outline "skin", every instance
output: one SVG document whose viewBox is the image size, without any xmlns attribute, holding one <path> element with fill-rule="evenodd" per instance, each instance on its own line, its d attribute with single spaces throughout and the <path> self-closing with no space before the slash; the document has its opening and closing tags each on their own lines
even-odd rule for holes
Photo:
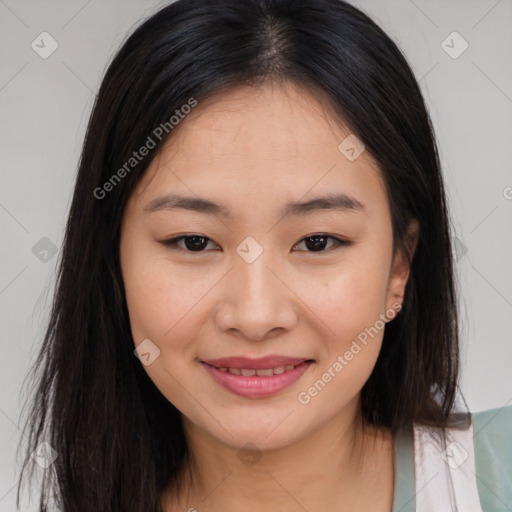
<svg viewBox="0 0 512 512">
<path fill-rule="evenodd" d="M 198 105 L 177 128 L 152 163 L 130 199 L 124 215 L 121 238 L 121 265 L 135 346 L 149 338 L 161 353 L 145 370 L 163 395 L 182 412 L 186 437 L 197 469 L 195 483 L 188 482 L 179 492 L 179 504 L 172 487 L 161 497 L 165 510 L 232 511 L 367 510 L 391 512 L 393 491 L 393 443 L 388 430 L 361 426 L 360 391 L 373 369 L 382 344 L 383 327 L 308 404 L 299 403 L 298 394 L 308 390 L 351 346 L 358 335 L 386 314 L 390 322 L 401 303 L 410 270 L 402 253 L 393 254 L 390 210 L 379 168 L 367 150 L 351 162 L 337 147 L 351 131 L 329 117 L 319 100 L 308 91 L 289 84 L 267 84 L 259 88 L 240 88 L 219 94 Z M 296 383 L 270 398 L 243 398 L 215 383 L 199 361 L 236 355 L 258 357 L 270 354 L 295 356 L 316 361 Z M 335 192 L 349 194 L 364 204 L 364 211 L 325 210 L 298 216 L 278 214 L 285 204 Z M 153 200 L 170 193 L 209 199 L 232 211 L 232 218 L 178 209 L 146 213 L 143 208 Z M 202 252 L 188 250 L 183 240 L 176 249 L 161 243 L 164 239 L 195 234 L 209 239 Z M 264 251 L 250 264 L 235 251 L 248 235 L 254 238 Z M 303 239 L 316 234 L 326 234 L 353 242 L 339 247 L 329 238 L 324 249 L 316 252 Z M 241 461 L 240 450 L 249 442 L 257 448 L 254 464 Z M 411 224 L 407 242 L 414 251 L 418 233 L 417 222 Z"/>
</svg>

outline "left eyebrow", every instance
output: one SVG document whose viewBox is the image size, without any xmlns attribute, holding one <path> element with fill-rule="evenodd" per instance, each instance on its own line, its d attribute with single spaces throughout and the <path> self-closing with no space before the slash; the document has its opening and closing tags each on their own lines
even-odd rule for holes
<svg viewBox="0 0 512 512">
<path fill-rule="evenodd" d="M 354 197 L 343 193 L 336 194 L 328 194 L 319 196 L 304 202 L 292 202 L 287 204 L 283 209 L 281 213 L 282 216 L 289 215 L 302 216 L 314 212 L 329 210 L 364 212 L 365 208 L 364 204 Z"/>
<path fill-rule="evenodd" d="M 360 212 L 364 212 L 365 208 L 364 204 L 354 197 L 343 193 L 329 194 L 319 196 L 307 201 L 301 202 L 291 202 L 285 205 L 281 212 L 281 218 L 287 215 L 298 216 L 303 216 L 315 212 L 330 210 Z M 150 201 L 144 208 L 145 213 L 151 213 L 163 210 L 183 209 L 200 213 L 212 215 L 219 215 L 229 219 L 233 219 L 233 214 L 224 206 L 216 203 L 204 198 L 182 196 L 174 194 L 169 194 Z"/>
</svg>

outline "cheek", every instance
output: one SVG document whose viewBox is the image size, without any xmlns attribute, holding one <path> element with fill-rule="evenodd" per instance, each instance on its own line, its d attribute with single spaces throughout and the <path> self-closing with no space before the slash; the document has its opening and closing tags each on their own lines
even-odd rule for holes
<svg viewBox="0 0 512 512">
<path fill-rule="evenodd" d="M 195 387 L 195 382 L 190 373 L 190 367 L 183 362 L 194 358 L 194 343 L 190 342 L 197 337 L 198 326 L 203 324 L 204 319 L 199 318 L 200 308 L 195 307 L 207 292 L 207 287 L 203 279 L 192 279 L 191 272 L 177 272 L 166 260 L 142 252 L 133 252 L 123 260 L 123 276 L 132 334 L 136 347 L 145 339 L 150 339 L 159 349 L 159 354 L 150 364 L 142 366 L 155 385 L 168 400 L 181 410 L 194 415 L 194 407 L 187 398 L 188 394 L 182 391 L 186 389 L 195 396 L 199 392 Z"/>
<path fill-rule="evenodd" d="M 153 337 L 161 343 L 170 340 L 176 332 L 180 332 L 180 338 L 184 337 L 183 331 L 194 317 L 194 308 L 208 291 L 208 280 L 202 278 L 196 274 L 182 270 L 178 271 L 164 258 L 148 258 L 141 253 L 141 257 L 133 256 L 124 267 L 123 276 L 130 319 L 135 340 L 141 337 Z"/>
<path fill-rule="evenodd" d="M 389 267 L 384 258 L 378 261 L 373 257 L 371 261 L 363 255 L 354 256 L 351 261 L 347 261 L 344 265 L 331 270 L 318 280 L 318 276 L 304 279 L 302 288 L 305 292 L 305 303 L 311 307 L 325 324 L 334 340 L 354 336 L 362 330 L 373 325 L 381 313 L 385 311 L 385 303 Z"/>
<path fill-rule="evenodd" d="M 355 398 L 372 373 L 380 351 L 385 327 L 385 323 L 381 316 L 384 312 L 384 294 L 387 274 L 375 267 L 371 270 L 364 265 L 356 264 L 345 272 L 338 273 L 328 281 L 322 281 L 315 296 L 310 296 L 311 301 L 317 300 L 312 308 L 318 315 L 323 323 L 328 327 L 327 334 L 323 336 L 322 352 L 313 378 L 306 382 L 298 401 L 311 416 L 327 417 L 344 407 Z"/>
<path fill-rule="evenodd" d="M 324 275 L 320 281 L 305 283 L 304 289 L 315 290 L 308 298 L 310 306 L 328 328 L 323 338 L 322 356 L 318 366 L 311 394 L 306 390 L 305 400 L 311 399 L 320 414 L 322 406 L 331 411 L 341 408 L 356 395 L 370 376 L 380 352 L 385 326 L 382 316 L 385 312 L 385 300 L 390 261 L 386 258 L 386 248 L 368 246 L 356 252 L 345 260 L 344 264 Z M 315 397 L 316 392 L 319 397 L 318 401 Z"/>
<path fill-rule="evenodd" d="M 133 253 L 123 261 L 123 278 L 127 303 L 133 335 L 136 344 L 146 337 L 154 340 L 164 327 L 163 322 L 166 306 L 163 302 L 162 292 L 165 288 L 161 286 L 161 275 L 157 267 L 151 264 L 151 260 L 144 259 L 143 254 Z"/>
</svg>

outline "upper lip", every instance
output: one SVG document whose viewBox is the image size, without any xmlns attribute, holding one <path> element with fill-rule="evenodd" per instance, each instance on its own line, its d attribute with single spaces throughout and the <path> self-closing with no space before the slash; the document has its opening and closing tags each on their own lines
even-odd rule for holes
<svg viewBox="0 0 512 512">
<path fill-rule="evenodd" d="M 225 368 L 252 369 L 268 369 L 281 366 L 298 365 L 309 360 L 305 358 L 289 357 L 277 355 L 272 355 L 259 358 L 251 358 L 239 356 L 229 357 L 202 361 L 205 363 L 218 368 L 224 367 Z"/>
</svg>

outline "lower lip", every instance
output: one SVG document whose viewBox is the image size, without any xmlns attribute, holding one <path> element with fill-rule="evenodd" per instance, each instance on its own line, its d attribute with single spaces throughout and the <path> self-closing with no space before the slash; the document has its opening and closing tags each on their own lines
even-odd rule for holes
<svg viewBox="0 0 512 512">
<path fill-rule="evenodd" d="M 205 363 L 203 365 L 215 381 L 230 391 L 240 396 L 254 398 L 259 398 L 271 396 L 283 390 L 298 380 L 311 365 L 313 361 L 305 361 L 293 369 L 277 375 L 269 376 L 241 376 L 221 371 L 217 368 Z"/>
</svg>

